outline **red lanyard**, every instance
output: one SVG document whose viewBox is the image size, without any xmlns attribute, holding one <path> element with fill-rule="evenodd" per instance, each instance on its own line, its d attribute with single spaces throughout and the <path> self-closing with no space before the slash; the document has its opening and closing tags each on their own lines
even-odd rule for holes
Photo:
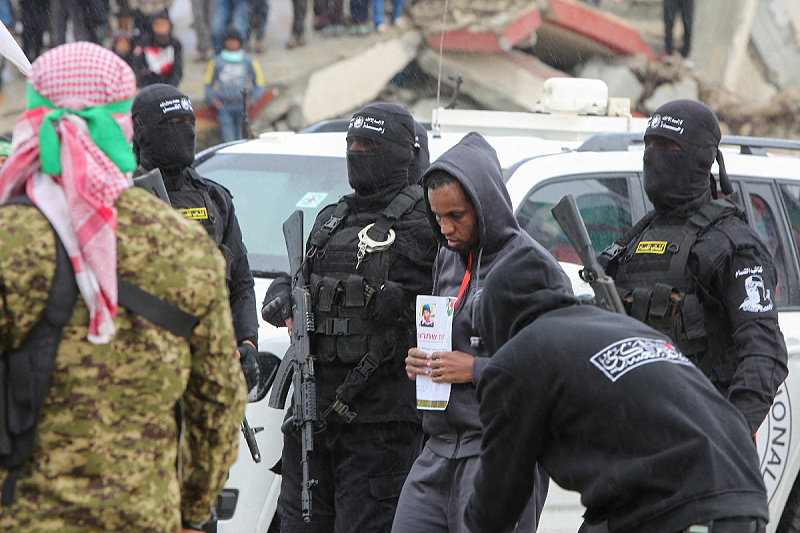
<svg viewBox="0 0 800 533">
<path fill-rule="evenodd" d="M 454 310 L 456 308 L 469 283 L 471 276 L 472 252 L 470 252 L 467 268 L 463 279 L 460 288 L 459 293 L 453 306 Z"/>
</svg>

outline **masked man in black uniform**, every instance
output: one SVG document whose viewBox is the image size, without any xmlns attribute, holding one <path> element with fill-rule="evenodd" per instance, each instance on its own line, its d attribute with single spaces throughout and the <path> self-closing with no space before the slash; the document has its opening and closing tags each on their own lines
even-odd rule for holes
<svg viewBox="0 0 800 533">
<path fill-rule="evenodd" d="M 754 533 L 763 531 L 768 515 L 766 494 L 751 429 L 736 408 L 725 400 L 668 338 L 639 321 L 584 304 L 571 293 L 550 264 L 532 249 L 521 248 L 511 252 L 488 273 L 480 300 L 471 306 L 478 330 L 491 356 L 476 387 L 483 430 L 479 469 L 475 477 L 474 492 L 464 514 L 471 532 L 496 533 L 511 531 L 533 489 L 536 462 L 562 487 L 580 492 L 587 524 L 605 523 L 610 533 Z"/>
<path fill-rule="evenodd" d="M 416 407 L 414 384 L 405 377 L 404 359 L 409 348 L 416 344 L 415 295 L 432 293 L 432 266 L 438 245 L 426 215 L 421 186 L 409 183 L 409 167 L 416 153 L 414 120 L 406 109 L 394 104 L 382 103 L 367 106 L 353 116 L 347 135 L 348 180 L 355 192 L 324 208 L 317 217 L 306 246 L 306 278 L 309 282 L 316 329 L 311 338 L 311 353 L 315 356 L 316 388 L 320 419 L 310 460 L 310 478 L 319 481 L 311 490 L 313 504 L 311 522 L 304 523 L 301 506 L 301 444 L 298 430 L 285 434 L 282 461 L 282 481 L 279 509 L 283 531 L 346 532 L 389 532 L 404 480 L 422 445 L 422 430 Z M 290 282 L 278 277 L 269 288 L 261 311 L 264 319 L 276 326 L 290 325 Z M 386 249 L 378 249 L 359 258 L 359 233 L 373 223 L 365 235 L 377 243 L 389 242 L 390 229 L 395 239 Z M 373 369 L 359 387 L 345 391 L 340 388 L 356 369 Z M 351 420 L 329 408 L 337 400 L 347 406 Z"/>
<path fill-rule="evenodd" d="M 644 171 L 645 190 L 655 209 L 638 222 L 633 229 L 603 252 L 599 258 L 615 281 L 630 314 L 670 337 L 680 349 L 744 415 L 753 434 L 767 415 L 777 390 L 787 375 L 787 349 L 779 326 L 775 299 L 778 277 L 770 252 L 747 223 L 743 212 L 732 201 L 717 199 L 717 186 L 710 169 L 715 159 L 719 162 L 721 190 L 727 195 L 733 191 L 718 147 L 721 137 L 718 121 L 712 110 L 702 103 L 688 100 L 676 100 L 660 106 L 651 117 L 645 134 Z"/>
<path fill-rule="evenodd" d="M 201 177 L 191 166 L 195 156 L 195 115 L 189 98 L 171 85 L 153 84 L 141 90 L 135 98 L 131 108 L 134 130 L 133 150 L 139 165 L 138 172 L 160 169 L 171 205 L 185 216 L 201 222 L 226 259 L 226 277 L 239 354 L 250 394 L 255 394 L 259 376 L 257 357 L 258 325 L 255 301 L 254 282 L 230 192 L 219 184 Z"/>
</svg>

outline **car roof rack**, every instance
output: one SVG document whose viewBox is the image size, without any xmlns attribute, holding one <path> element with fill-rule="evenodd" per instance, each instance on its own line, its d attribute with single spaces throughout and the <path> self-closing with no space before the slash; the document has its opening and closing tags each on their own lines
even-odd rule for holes
<svg viewBox="0 0 800 533">
<path fill-rule="evenodd" d="M 741 154 L 763 156 L 767 155 L 766 148 L 796 151 L 800 151 L 800 141 L 789 140 L 761 137 L 754 137 L 730 135 L 723 135 L 720 144 L 722 145 L 739 146 Z M 584 142 L 576 151 L 583 152 L 627 151 L 630 145 L 643 143 L 643 132 L 614 132 L 596 134 Z"/>
</svg>

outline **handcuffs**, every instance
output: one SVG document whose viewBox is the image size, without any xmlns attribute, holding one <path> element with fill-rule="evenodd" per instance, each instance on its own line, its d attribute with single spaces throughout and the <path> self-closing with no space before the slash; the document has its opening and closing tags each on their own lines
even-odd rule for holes
<svg viewBox="0 0 800 533">
<path fill-rule="evenodd" d="M 358 248 L 356 270 L 360 265 L 360 264 L 368 254 L 383 251 L 389 248 L 395 239 L 395 231 L 392 229 L 389 230 L 386 240 L 381 242 L 373 239 L 368 236 L 368 230 L 374 226 L 374 222 L 366 226 L 359 231 L 358 236 L 359 241 Z"/>
</svg>

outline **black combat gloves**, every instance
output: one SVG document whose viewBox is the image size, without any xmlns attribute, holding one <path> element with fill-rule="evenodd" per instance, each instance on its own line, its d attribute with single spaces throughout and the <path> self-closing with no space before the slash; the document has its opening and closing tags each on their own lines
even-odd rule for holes
<svg viewBox="0 0 800 533">
<path fill-rule="evenodd" d="M 285 320 L 291 317 L 291 278 L 287 275 L 279 275 L 271 284 L 267 291 L 263 302 L 261 311 L 262 317 L 265 321 L 276 327 L 286 327 Z"/>
<path fill-rule="evenodd" d="M 240 356 L 240 361 L 245 378 L 248 394 L 248 401 L 252 401 L 258 393 L 260 374 L 258 360 L 258 353 L 256 348 L 248 342 L 244 342 L 238 348 Z"/>
</svg>

